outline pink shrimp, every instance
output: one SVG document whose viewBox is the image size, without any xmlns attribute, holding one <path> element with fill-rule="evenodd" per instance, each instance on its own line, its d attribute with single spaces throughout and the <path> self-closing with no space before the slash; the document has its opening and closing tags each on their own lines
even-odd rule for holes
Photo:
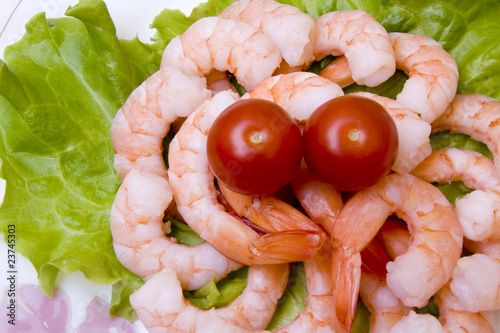
<svg viewBox="0 0 500 333">
<path fill-rule="evenodd" d="M 306 67 L 314 60 L 313 49 L 315 26 L 313 18 L 300 10 L 294 6 L 283 4 L 273 0 L 238 0 L 227 7 L 218 15 L 222 17 L 239 20 L 243 21 L 263 31 L 271 39 L 281 52 L 284 60 L 290 67 Z"/>
<path fill-rule="evenodd" d="M 448 130 L 453 133 L 463 133 L 469 135 L 473 139 L 485 143 L 488 147 L 493 155 L 498 177 L 500 176 L 500 102 L 493 98 L 480 94 L 458 94 L 455 98 L 444 114 L 432 123 L 433 131 L 438 132 Z"/>
<path fill-rule="evenodd" d="M 305 122 L 313 111 L 319 106 L 330 99 L 343 95 L 342 89 L 336 84 L 313 73 L 305 72 L 292 72 L 294 73 L 276 75 L 264 80 L 254 89 L 242 96 L 242 99 L 251 98 L 261 98 L 269 100 L 281 106 L 296 120 L 300 122 Z"/>
<path fill-rule="evenodd" d="M 247 90 L 252 89 L 260 82 L 271 75 L 280 64 L 282 59 L 281 53 L 271 39 L 258 29 L 242 21 L 218 17 L 205 17 L 192 24 L 183 34 L 172 39 L 163 52 L 160 68 L 169 65 L 176 66 L 187 74 L 203 77 L 214 69 L 221 71 L 231 71 L 237 79 Z"/>
<path fill-rule="evenodd" d="M 487 157 L 477 152 L 465 149 L 449 148 L 434 151 L 410 173 L 428 182 L 447 183 L 461 181 L 468 187 L 475 190 L 455 201 L 455 208 L 465 236 L 469 239 L 479 241 L 496 239 L 500 237 L 500 217 L 498 213 L 500 209 L 500 180 L 496 176 L 496 171 L 493 161 Z"/>
<path fill-rule="evenodd" d="M 396 67 L 395 57 L 393 48 L 387 32 L 383 26 L 374 18 L 365 12 L 360 10 L 347 10 L 327 13 L 316 19 L 316 37 L 314 53 L 317 61 L 331 54 L 338 56 L 343 54 L 347 57 L 354 81 L 369 86 L 376 86 L 385 81 L 395 73 Z"/>
<path fill-rule="evenodd" d="M 111 135 L 115 154 L 114 161 L 114 166 L 122 180 L 132 168 L 150 171 L 166 178 L 167 171 L 162 153 L 163 149 L 162 142 L 169 130 L 170 126 L 176 119 L 187 116 L 200 106 L 204 100 L 211 96 L 211 92 L 206 89 L 205 80 L 192 75 L 186 75 L 175 67 L 165 66 L 143 82 L 140 86 L 133 91 L 124 104 L 117 112 L 111 124 Z"/>
<path fill-rule="evenodd" d="M 126 268 L 145 279 L 169 266 L 175 271 L 183 288 L 192 290 L 201 288 L 211 280 L 215 278 L 219 280 L 223 278 L 230 272 L 243 266 L 228 259 L 216 251 L 212 246 L 205 242 L 196 246 L 190 246 L 178 244 L 175 239 L 165 236 L 162 219 L 165 211 L 172 199 L 172 193 L 166 179 L 155 174 L 142 170 L 133 169 L 124 179 L 117 193 L 111 209 L 110 226 L 112 234 L 114 249 L 119 260 Z"/>
<path fill-rule="evenodd" d="M 393 174 L 386 177 L 372 187 L 357 193 L 345 204 L 338 217 L 333 230 L 332 237 L 334 243 L 333 262 L 334 287 L 336 300 L 336 312 L 343 329 L 348 331 L 352 322 L 359 286 L 361 261 L 360 252 L 376 234 L 388 216 L 394 213 L 407 222 L 412 236 L 408 251 L 387 264 L 387 285 L 407 306 L 424 306 L 429 298 L 447 282 L 460 256 L 462 248 L 463 235 L 457 218 L 451 205 L 440 191 L 430 184 L 408 174 Z"/>
</svg>

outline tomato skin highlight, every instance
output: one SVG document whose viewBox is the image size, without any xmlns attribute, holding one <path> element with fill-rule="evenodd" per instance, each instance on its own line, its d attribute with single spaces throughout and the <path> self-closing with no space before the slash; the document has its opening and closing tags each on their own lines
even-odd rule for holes
<svg viewBox="0 0 500 333">
<path fill-rule="evenodd" d="M 304 133 L 304 158 L 310 170 L 341 191 L 358 191 L 375 184 L 379 180 L 390 172 L 397 156 L 398 146 L 398 135 L 396 126 L 392 118 L 380 104 L 366 97 L 346 95 L 332 99 L 317 108 L 306 122 Z"/>
<path fill-rule="evenodd" d="M 249 195 L 263 195 L 273 193 L 290 182 L 301 162 L 303 145 L 301 131 L 292 117 L 278 105 L 263 99 L 245 99 L 232 104 L 217 117 L 209 132 L 207 140 L 207 155 L 210 167 L 217 179 L 230 189 L 236 192 Z"/>
</svg>

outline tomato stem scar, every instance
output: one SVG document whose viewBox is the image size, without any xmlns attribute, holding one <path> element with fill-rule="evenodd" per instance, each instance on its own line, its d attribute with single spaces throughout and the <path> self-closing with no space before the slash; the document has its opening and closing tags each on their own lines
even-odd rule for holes
<svg viewBox="0 0 500 333">
<path fill-rule="evenodd" d="M 356 129 L 351 129 L 348 133 L 348 138 L 352 141 L 357 141 L 359 139 L 360 135 L 360 131 Z"/>
</svg>

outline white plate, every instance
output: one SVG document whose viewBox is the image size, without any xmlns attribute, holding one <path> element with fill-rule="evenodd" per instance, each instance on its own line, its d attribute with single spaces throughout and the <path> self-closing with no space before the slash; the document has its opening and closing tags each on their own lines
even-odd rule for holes
<svg viewBox="0 0 500 333">
<path fill-rule="evenodd" d="M 143 42 L 148 42 L 154 31 L 148 27 L 155 16 L 164 8 L 178 8 L 188 16 L 192 9 L 202 1 L 194 0 L 105 0 L 116 28 L 118 37 L 128 39 L 138 36 Z M 25 23 L 35 14 L 44 11 L 49 18 L 62 17 L 68 6 L 75 4 L 79 0 L 3 0 L 0 4 L 0 58 L 2 58 L 5 47 L 19 40 L 23 36 Z M 86 280 L 81 273 L 61 276 L 56 283 L 56 287 L 68 295 L 71 312 L 68 315 L 70 332 L 77 332 L 79 327 L 87 318 L 87 308 L 93 299 L 98 297 L 109 303 L 111 296 L 111 288 L 107 286 L 94 285 Z M 37 285 L 36 271 L 28 260 L 17 255 L 17 290 L 23 286 L 32 284 Z M 0 303 L 2 307 L 0 322 L 0 332 L 3 327 L 10 328 L 9 332 L 21 332 L 18 327 L 1 326 L 6 322 L 4 303 L 9 286 L 7 279 L 3 277 L 0 280 Z M 136 322 L 131 325 L 119 320 L 107 331 L 112 332 L 147 332 L 141 322 Z M 0 178 L 0 203 L 3 197 L 5 183 Z M 0 253 L 7 254 L 7 245 L 0 240 Z M 497 325 L 496 332 L 500 332 L 500 311 L 496 311 Z M 25 304 L 20 303 L 19 306 L 28 311 Z"/>
</svg>

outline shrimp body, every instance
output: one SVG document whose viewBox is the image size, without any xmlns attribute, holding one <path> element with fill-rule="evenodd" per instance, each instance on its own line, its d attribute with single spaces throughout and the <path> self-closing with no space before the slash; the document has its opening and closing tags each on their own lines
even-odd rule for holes
<svg viewBox="0 0 500 333">
<path fill-rule="evenodd" d="M 175 67 L 171 66 L 165 66 L 147 79 L 137 88 L 133 91 L 124 104 L 117 112 L 111 124 L 111 136 L 115 154 L 114 161 L 114 166 L 121 179 L 133 168 L 150 171 L 166 177 L 166 168 L 162 154 L 163 150 L 162 142 L 170 127 L 171 123 L 180 117 L 185 117 L 199 107 L 205 99 L 211 96 L 211 92 L 206 89 L 205 80 L 195 76 L 185 74 Z"/>
<path fill-rule="evenodd" d="M 168 171 L 169 182 L 173 190 L 178 211 L 193 230 L 206 240 L 220 252 L 236 261 L 249 265 L 262 264 L 271 264 L 311 259 L 324 242 L 324 234 L 309 230 L 299 230 L 270 233 L 261 235 L 228 213 L 223 205 L 218 202 L 214 181 L 214 177 L 210 170 L 206 153 L 206 143 L 208 132 L 213 121 L 225 108 L 235 102 L 238 98 L 236 94 L 224 90 L 216 95 L 188 117 L 179 131 L 170 144 L 168 158 L 170 167 Z"/>
<path fill-rule="evenodd" d="M 432 185 L 409 174 L 393 174 L 386 177 L 370 188 L 358 192 L 347 202 L 337 218 L 332 235 L 334 246 L 334 264 L 333 268 L 336 294 L 336 309 L 342 323 L 348 327 L 352 321 L 359 286 L 361 259 L 360 252 L 378 232 L 388 216 L 394 213 L 407 222 L 412 237 L 407 251 L 387 264 L 387 284 L 394 294 L 401 299 L 406 306 L 415 306 L 420 307 L 426 304 L 430 297 L 447 282 L 461 254 L 463 237 L 461 228 L 453 208 L 441 192 Z"/>
<path fill-rule="evenodd" d="M 406 173 L 410 171 L 430 154 L 432 150 L 429 137 L 431 133 L 431 128 L 430 124 L 423 120 L 398 102 L 386 97 L 381 96 L 374 94 L 362 92 L 357 92 L 356 95 L 372 99 L 382 105 L 390 115 L 394 121 L 398 132 L 399 143 L 397 156 L 393 168 L 394 171 L 401 173 Z"/>
<path fill-rule="evenodd" d="M 111 209 L 110 225 L 113 238 L 113 246 L 119 260 L 126 268 L 145 279 L 169 266 L 175 271 L 184 289 L 199 289 L 213 279 L 220 280 L 230 272 L 243 266 L 228 259 L 219 253 L 210 245 L 206 242 L 196 246 L 188 246 L 176 243 L 175 239 L 165 236 L 162 219 L 165 211 L 172 199 L 172 192 L 168 183 L 165 178 L 146 171 L 133 169 L 124 179 L 117 193 Z"/>
<path fill-rule="evenodd" d="M 308 65 L 314 60 L 313 47 L 315 28 L 314 20 L 307 14 L 299 10 L 297 7 L 283 4 L 273 0 L 241 0 L 235 2 L 230 5 L 219 14 L 220 17 L 239 20 L 243 21 L 263 31 L 274 43 L 278 48 L 287 64 L 292 67 Z"/>
<path fill-rule="evenodd" d="M 305 122 L 316 108 L 328 100 L 344 95 L 342 89 L 336 84 L 313 73 L 305 72 L 292 72 L 294 73 L 276 75 L 264 80 L 254 89 L 242 96 L 242 99 L 253 98 L 261 98 L 269 100 L 281 106 L 295 119 L 301 122 Z"/>
<path fill-rule="evenodd" d="M 174 271 L 169 268 L 155 274 L 139 289 L 131 295 L 130 301 L 140 320 L 150 332 L 237 332 L 252 332 L 259 329 L 264 329 L 272 318 L 278 301 L 285 289 L 289 271 L 286 264 L 277 265 L 249 267 L 247 279 L 247 285 L 243 293 L 227 306 L 216 309 L 202 310 L 191 304 L 188 300 L 184 299 L 181 286 Z"/>
<path fill-rule="evenodd" d="M 418 314 L 414 311 L 410 310 L 409 314 L 405 316 L 394 325 L 388 332 L 391 333 L 397 333 L 401 332 L 410 333 L 444 333 L 443 328 L 441 324 L 437 318 L 429 314 Z"/>
<path fill-rule="evenodd" d="M 359 84 L 370 86 L 376 86 L 385 81 L 395 73 L 396 67 L 395 57 L 393 48 L 387 32 L 383 26 L 372 16 L 365 12 L 360 10 L 349 10 L 347 11 L 337 11 L 324 14 L 316 20 L 316 36 L 314 52 L 317 60 L 321 59 L 328 55 L 340 56 L 344 54 L 348 60 L 352 75 L 353 80 Z"/>
<path fill-rule="evenodd" d="M 404 86 L 402 91 L 397 95 L 397 101 L 418 114 L 426 121 L 430 123 L 443 114 L 454 98 L 456 94 L 458 82 L 458 68 L 455 61 L 451 55 L 445 51 L 440 43 L 427 36 L 414 34 L 402 33 L 389 33 L 395 53 L 397 68 L 403 70 L 409 77 Z"/>
<path fill-rule="evenodd" d="M 464 236 L 471 240 L 480 241 L 496 239 L 500 237 L 500 181 L 496 176 L 496 171 L 493 161 L 487 157 L 475 151 L 453 148 L 444 148 L 433 152 L 410 173 L 428 182 L 448 183 L 457 181 L 461 181 L 468 187 L 475 190 L 456 200 L 455 207 L 460 223 L 464 232 Z"/>
<path fill-rule="evenodd" d="M 500 102 L 497 100 L 488 96 L 480 94 L 458 94 L 455 98 L 444 114 L 432 123 L 433 131 L 438 132 L 448 130 L 453 133 L 461 133 L 469 135 L 473 139 L 485 143 L 493 155 L 498 177 L 500 176 L 500 125 Z"/>
<path fill-rule="evenodd" d="M 176 66 L 186 73 L 203 77 L 210 73 L 213 69 L 232 72 L 238 80 L 247 90 L 252 89 L 260 82 L 271 75 L 281 62 L 282 58 L 281 53 L 271 39 L 258 29 L 242 21 L 218 17 L 206 17 L 195 22 L 182 34 L 172 39 L 164 51 L 160 67 L 171 65 Z"/>
<path fill-rule="evenodd" d="M 500 310 L 500 240 L 486 242 L 470 242 L 466 243 L 466 247 L 474 253 L 472 256 L 464 257 L 459 260 L 453 272 L 453 279 L 450 284 L 451 290 L 465 310 L 472 312 Z"/>
</svg>

